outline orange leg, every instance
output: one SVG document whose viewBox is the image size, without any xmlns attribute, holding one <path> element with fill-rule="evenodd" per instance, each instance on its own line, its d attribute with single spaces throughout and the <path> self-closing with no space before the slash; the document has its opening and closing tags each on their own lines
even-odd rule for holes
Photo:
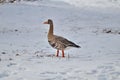
<svg viewBox="0 0 120 80">
<path fill-rule="evenodd" d="M 62 57 L 66 57 L 64 55 L 64 50 L 62 50 Z"/>
<path fill-rule="evenodd" d="M 57 50 L 56 58 L 57 57 L 59 56 L 59 50 Z"/>
</svg>

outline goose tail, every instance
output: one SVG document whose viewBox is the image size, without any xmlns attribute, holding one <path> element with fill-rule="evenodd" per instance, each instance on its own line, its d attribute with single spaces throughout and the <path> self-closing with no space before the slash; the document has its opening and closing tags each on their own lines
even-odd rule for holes
<svg viewBox="0 0 120 80">
<path fill-rule="evenodd" d="M 80 48 L 82 48 L 80 46 L 75 44 L 73 47 Z"/>
</svg>

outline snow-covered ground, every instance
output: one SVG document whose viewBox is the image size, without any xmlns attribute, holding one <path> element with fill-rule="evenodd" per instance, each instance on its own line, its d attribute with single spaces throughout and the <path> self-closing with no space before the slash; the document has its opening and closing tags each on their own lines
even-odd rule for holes
<svg viewBox="0 0 120 80">
<path fill-rule="evenodd" d="M 75 0 L 71 6 L 71 0 L 65 0 L 65 3 L 63 0 L 59 1 L 55 0 L 39 0 L 41 1 L 29 2 L 23 1 L 19 3 L 8 4 L 4 4 L 0 5 L 0 80 L 120 80 L 120 8 L 117 2 L 116 6 L 108 7 L 111 3 L 107 5 L 105 4 L 103 8 L 100 4 L 98 7 L 90 5 L 97 5 L 96 2 L 101 0 L 93 0 L 89 6 L 84 6 L 85 4 L 78 6 L 79 0 Z M 49 26 L 42 23 L 50 18 L 54 21 L 55 30 L 55 34 L 65 37 L 72 41 L 81 46 L 81 48 L 77 49 L 73 48 L 65 51 L 66 58 L 57 57 L 53 56 L 56 50 L 50 47 L 47 40 L 47 33 Z M 87 4 L 88 4 L 88 0 L 86 0 Z M 107 0 L 112 1 L 114 0 Z M 120 2 L 117 0 L 116 1 Z"/>
<path fill-rule="evenodd" d="M 63 1 L 70 4 L 75 6 L 78 7 L 99 7 L 100 9 L 100 7 L 104 8 L 113 7 L 120 7 L 120 0 L 62 0 Z M 59 0 L 55 0 L 53 1 L 57 1 Z M 61 1 L 61 0 L 60 0 L 60 1 Z"/>
</svg>

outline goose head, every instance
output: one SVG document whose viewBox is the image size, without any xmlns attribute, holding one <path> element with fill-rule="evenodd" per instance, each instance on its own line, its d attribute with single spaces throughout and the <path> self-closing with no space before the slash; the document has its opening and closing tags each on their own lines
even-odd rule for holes
<svg viewBox="0 0 120 80">
<path fill-rule="evenodd" d="M 53 24 L 53 21 L 50 19 L 49 19 L 42 24 Z"/>
</svg>

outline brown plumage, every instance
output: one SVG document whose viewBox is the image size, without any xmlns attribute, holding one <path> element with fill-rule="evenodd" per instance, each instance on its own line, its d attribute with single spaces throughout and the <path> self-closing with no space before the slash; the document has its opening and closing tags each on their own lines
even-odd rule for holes
<svg viewBox="0 0 120 80">
<path fill-rule="evenodd" d="M 54 36 L 53 27 L 53 21 L 51 19 L 47 19 L 49 20 L 43 23 L 45 24 L 49 24 L 50 26 L 50 28 L 48 34 L 48 41 L 51 46 L 56 49 L 57 49 L 57 55 L 56 55 L 58 58 L 59 54 L 59 50 L 62 50 L 62 57 L 66 57 L 64 55 L 64 50 L 69 47 L 73 47 L 80 48 L 80 46 L 75 44 L 75 43 L 72 42 L 63 37 L 55 35 Z"/>
</svg>

